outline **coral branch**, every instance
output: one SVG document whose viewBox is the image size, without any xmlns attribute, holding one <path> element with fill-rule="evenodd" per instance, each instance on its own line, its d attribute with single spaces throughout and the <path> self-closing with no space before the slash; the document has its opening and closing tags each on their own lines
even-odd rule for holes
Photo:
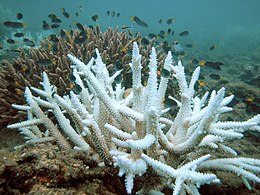
<svg viewBox="0 0 260 195">
<path fill-rule="evenodd" d="M 247 187 L 251 189 L 250 182 L 260 183 L 260 160 L 240 157 L 218 159 L 207 154 L 209 149 L 224 151 L 226 155 L 238 156 L 237 152 L 229 146 L 228 142 L 243 138 L 243 132 L 248 130 L 260 131 L 260 114 L 244 122 L 229 121 L 225 122 L 219 120 L 221 114 L 232 110 L 228 105 L 233 99 L 233 95 L 224 98 L 225 88 L 212 92 L 209 97 L 209 91 L 201 97 L 195 96 L 195 84 L 199 77 L 200 67 L 196 68 L 189 83 L 186 78 L 181 60 L 173 66 L 171 51 L 166 57 L 159 84 L 157 74 L 158 65 L 155 48 L 150 48 L 149 76 L 147 86 L 142 86 L 141 69 L 141 57 L 138 46 L 134 41 L 133 46 L 131 67 L 132 71 L 132 89 L 127 89 L 120 83 L 114 84 L 115 78 L 122 72 L 118 71 L 110 77 L 107 67 L 102 60 L 101 55 L 96 48 L 97 59 L 92 58 L 86 66 L 82 61 L 70 54 L 68 56 L 72 63 L 71 67 L 75 82 L 81 90 L 62 96 L 57 93 L 57 87 L 51 84 L 46 73 L 43 73 L 42 89 L 31 87 L 34 93 L 38 94 L 40 97 L 33 96 L 29 88 L 24 89 L 27 105 L 12 105 L 17 109 L 27 113 L 28 119 L 19 123 L 9 125 L 8 128 L 18 128 L 20 133 L 24 135 L 28 143 L 41 143 L 50 142 L 54 140 L 63 148 L 70 148 L 70 144 L 77 149 L 87 151 L 90 156 L 99 162 L 109 166 L 112 164 L 119 169 L 119 176 L 125 175 L 125 186 L 128 194 L 133 193 L 135 176 L 145 177 L 156 174 L 159 179 L 157 184 L 149 188 L 139 190 L 149 193 L 158 193 L 158 186 L 163 187 L 167 186 L 173 188 L 173 194 L 199 194 L 199 187 L 204 184 L 215 183 L 219 182 L 216 175 L 211 172 L 213 169 L 238 174 Z M 177 102 L 178 109 L 176 117 L 172 120 L 161 115 L 170 109 L 163 110 L 162 104 L 165 98 L 171 70 L 178 82 L 180 94 L 180 99 L 170 97 Z M 132 90 L 126 98 L 123 94 Z M 192 161 L 193 153 L 197 155 Z M 112 58 L 113 56 L 105 55 Z"/>
</svg>

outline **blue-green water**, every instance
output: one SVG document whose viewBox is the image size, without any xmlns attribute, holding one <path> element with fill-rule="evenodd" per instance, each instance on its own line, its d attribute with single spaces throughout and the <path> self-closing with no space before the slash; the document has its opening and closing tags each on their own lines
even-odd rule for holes
<svg viewBox="0 0 260 195">
<path fill-rule="evenodd" d="M 28 24 L 27 30 L 29 30 L 33 33 L 41 31 L 42 21 L 44 20 L 48 21 L 48 14 L 53 13 L 62 18 L 62 27 L 65 27 L 78 21 L 84 24 L 95 24 L 90 17 L 96 14 L 100 16 L 98 22 L 104 30 L 108 26 L 134 25 L 135 30 L 144 34 L 152 32 L 157 32 L 162 29 L 173 28 L 176 32 L 180 32 L 184 30 L 189 30 L 190 34 L 189 39 L 201 42 L 204 40 L 218 41 L 233 33 L 237 34 L 239 32 L 244 33 L 249 30 L 258 28 L 259 34 L 260 19 L 260 0 L 254 0 L 245 1 L 241 0 L 222 0 L 218 1 L 212 0 L 165 0 L 161 1 L 155 0 L 145 0 L 141 1 L 133 0 L 129 1 L 123 0 L 104 0 L 88 1 L 58 0 L 54 1 L 50 0 L 41 1 L 37 0 L 28 0 L 24 1 L 10 0 L 4 0 L 0 2 L 4 9 L 9 9 L 13 14 L 10 19 L 15 18 L 15 13 L 20 12 L 24 14 L 23 20 Z M 131 16 L 137 16 L 148 23 L 148 28 L 144 28 L 134 24 L 129 18 Z M 113 10 L 120 13 L 120 18 L 107 17 L 106 10 Z M 72 19 L 70 20 L 62 16 L 61 11 L 62 6 L 71 14 Z M 173 18 L 175 21 L 172 25 L 168 25 L 164 22 L 169 18 Z M 79 20 L 75 15 L 78 11 L 80 15 Z M 158 19 L 163 19 L 163 24 L 158 23 Z M 241 42 L 241 48 L 245 46 L 246 42 Z M 82 5 L 82 12 L 77 8 Z"/>
</svg>

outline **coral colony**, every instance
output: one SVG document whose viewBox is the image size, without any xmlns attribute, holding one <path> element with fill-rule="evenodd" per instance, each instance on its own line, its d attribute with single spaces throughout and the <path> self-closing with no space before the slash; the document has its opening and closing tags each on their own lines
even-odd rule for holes
<svg viewBox="0 0 260 195">
<path fill-rule="evenodd" d="M 128 96 L 124 96 L 125 88 L 119 83 L 114 82 L 120 71 L 116 72 L 113 76 L 109 76 L 106 66 L 102 61 L 99 51 L 96 49 L 97 59 L 92 58 L 87 65 L 69 53 L 68 57 L 72 62 L 72 66 L 75 82 L 80 88 L 78 93 L 70 92 L 70 94 L 62 97 L 56 93 L 57 86 L 51 85 L 46 73 L 43 72 L 42 89 L 27 87 L 24 94 L 28 105 L 13 105 L 16 109 L 27 112 L 28 120 L 10 125 L 9 128 L 19 128 L 20 132 L 25 135 L 28 143 L 55 142 L 65 149 L 73 147 L 87 152 L 99 162 L 108 165 L 113 165 L 119 169 L 119 176 L 124 176 L 126 190 L 129 194 L 133 192 L 134 178 L 150 175 L 159 181 L 152 185 L 147 184 L 137 193 L 157 193 L 165 187 L 173 188 L 173 194 L 181 194 L 186 192 L 192 194 L 199 194 L 200 185 L 220 182 L 216 175 L 210 171 L 216 170 L 230 172 L 240 177 L 246 186 L 251 189 L 250 183 L 260 183 L 259 173 L 260 169 L 260 160 L 240 157 L 232 158 L 216 158 L 209 154 L 210 149 L 222 151 L 236 157 L 236 151 L 225 144 L 229 141 L 242 138 L 244 130 L 260 131 L 260 114 L 244 122 L 236 122 L 232 121 L 222 122 L 218 120 L 221 114 L 233 110 L 227 106 L 233 99 L 233 95 L 224 98 L 225 88 L 221 88 L 219 91 L 207 92 L 201 97 L 195 96 L 194 86 L 199 77 L 200 67 L 196 68 L 189 83 L 187 83 L 182 63 L 179 61 L 177 65 L 173 65 L 171 51 L 167 55 L 159 84 L 157 80 L 157 67 L 156 50 L 152 48 L 149 66 L 150 71 L 147 86 L 141 85 L 141 58 L 137 43 L 133 43 L 131 68 L 132 72 L 132 91 Z M 163 102 L 168 82 L 172 72 L 178 83 L 180 90 L 180 100 L 170 97 L 176 102 L 179 109 L 175 119 L 171 120 L 164 117 L 168 109 L 164 109 Z"/>
</svg>

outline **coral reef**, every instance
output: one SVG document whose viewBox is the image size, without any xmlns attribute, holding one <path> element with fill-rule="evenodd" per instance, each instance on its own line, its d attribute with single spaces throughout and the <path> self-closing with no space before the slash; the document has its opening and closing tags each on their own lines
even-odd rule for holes
<svg viewBox="0 0 260 195">
<path fill-rule="evenodd" d="M 221 115 L 232 110 L 228 105 L 233 100 L 233 95 L 224 98 L 225 88 L 215 91 L 205 93 L 201 98 L 195 95 L 194 86 L 199 77 L 200 67 L 196 68 L 188 84 L 181 61 L 174 65 L 170 51 L 165 59 L 159 84 L 158 85 L 157 72 L 158 66 L 155 48 L 151 48 L 149 67 L 149 77 L 146 87 L 142 83 L 142 74 L 141 57 L 137 43 L 133 43 L 132 60 L 130 64 L 132 72 L 132 88 L 130 94 L 123 96 L 127 89 L 120 83 L 113 84 L 122 71 L 118 71 L 111 75 L 103 61 L 100 52 L 96 48 L 96 59 L 92 58 L 86 65 L 75 56 L 68 54 L 68 58 L 72 61 L 72 73 L 75 78 L 74 82 L 80 89 L 77 94 L 70 90 L 69 95 L 60 96 L 57 89 L 64 86 L 52 85 L 45 71 L 42 75 L 43 79 L 41 83 L 43 90 L 36 87 L 26 87 L 24 94 L 27 104 L 23 105 L 13 104 L 14 108 L 27 113 L 27 120 L 7 126 L 11 128 L 18 128 L 27 140 L 26 144 L 45 143 L 57 143 L 61 148 L 68 149 L 73 148 L 85 151 L 102 166 L 103 162 L 107 166 L 113 165 L 119 169 L 119 176 L 124 176 L 126 190 L 128 194 L 133 192 L 135 178 L 152 176 L 157 182 L 150 186 L 144 181 L 145 188 L 137 189 L 141 193 L 158 193 L 165 187 L 171 188 L 174 194 L 182 194 L 186 192 L 192 194 L 199 194 L 198 190 L 201 185 L 221 182 L 215 173 L 216 170 L 233 173 L 241 178 L 247 188 L 252 189 L 251 183 L 260 183 L 259 173 L 260 169 L 260 160 L 242 157 L 237 157 L 237 152 L 227 145 L 231 140 L 241 139 L 245 130 L 259 131 L 260 114 L 243 122 L 228 121 L 224 122 L 218 119 Z M 170 109 L 164 109 L 163 104 L 166 90 L 172 70 L 179 86 L 180 99 L 172 98 L 177 104 L 179 109 L 173 121 L 163 116 Z M 220 158 L 210 154 L 209 150 L 217 150 L 235 157 Z"/>
<path fill-rule="evenodd" d="M 125 194 L 124 184 L 117 175 L 117 170 L 112 167 L 101 167 L 85 153 L 81 151 L 71 150 L 65 150 L 61 151 L 58 147 L 52 146 L 53 147 L 43 145 L 40 147 L 36 146 L 34 147 L 24 148 L 11 153 L 1 150 L 0 151 L 1 158 L 0 159 L 0 194 L 67 194 L 108 194 L 112 195 L 119 194 Z"/>
<path fill-rule="evenodd" d="M 123 69 L 123 82 L 127 80 L 127 83 L 130 83 L 131 75 L 128 64 L 130 63 L 131 57 L 129 53 L 132 47 L 132 41 L 135 40 L 140 41 L 141 37 L 140 35 L 133 37 L 129 36 L 127 32 L 119 32 L 117 28 L 116 29 L 108 28 L 105 32 L 101 32 L 99 25 L 92 28 L 86 28 L 81 32 L 77 30 L 64 31 L 66 35 L 64 36 L 53 35 L 47 39 L 43 40 L 40 47 L 27 50 L 20 49 L 20 53 L 18 58 L 11 61 L 3 60 L 0 69 L 0 129 L 4 128 L 8 124 L 13 123 L 23 116 L 17 113 L 17 111 L 11 107 L 11 103 L 21 104 L 25 103 L 23 97 L 23 92 L 25 87 L 28 86 L 40 87 L 39 83 L 41 80 L 41 74 L 43 71 L 47 72 L 50 78 L 56 86 L 59 86 L 58 91 L 61 93 L 68 93 L 74 86 L 70 79 L 71 72 L 69 60 L 67 58 L 67 53 L 73 53 L 78 58 L 85 62 L 89 61 L 93 55 L 95 55 L 94 49 L 98 48 L 103 59 L 107 66 L 111 75 L 117 69 Z M 140 51 L 143 56 L 142 59 L 142 64 L 144 67 L 148 67 L 148 58 L 153 42 L 152 40 L 148 46 L 140 46 Z M 162 65 L 165 54 L 160 50 L 158 62 Z M 84 42 L 78 43 L 77 39 L 80 37 L 82 32 L 86 32 Z M 143 68 L 143 74 L 148 75 L 148 68 Z"/>
<path fill-rule="evenodd" d="M 37 193 L 46 194 L 85 194 L 94 195 L 98 194 L 127 195 L 124 184 L 124 178 L 118 176 L 118 171 L 116 167 L 99 166 L 85 151 L 69 150 L 61 150 L 57 145 L 49 144 L 39 144 L 32 146 L 24 147 L 19 150 L 0 150 L 0 194 L 33 194 Z M 199 190 L 202 195 L 228 194 L 232 195 L 241 194 L 259 194 L 260 189 L 260 185 L 256 186 L 251 190 L 247 189 L 239 177 L 226 172 L 217 171 L 216 173 L 222 184 L 214 184 L 201 186 Z M 258 137 L 250 137 L 232 142 L 232 146 L 239 154 L 244 156 L 260 158 Z M 157 185 L 158 179 L 155 174 L 150 173 L 142 177 L 135 178 L 134 191 L 140 190 L 140 186 L 145 187 L 144 185 L 153 186 Z M 166 187 L 162 192 L 166 195 L 171 195 L 172 191 Z M 6 139 L 11 141 L 7 134 Z M 216 150 L 213 154 L 216 155 Z"/>
</svg>

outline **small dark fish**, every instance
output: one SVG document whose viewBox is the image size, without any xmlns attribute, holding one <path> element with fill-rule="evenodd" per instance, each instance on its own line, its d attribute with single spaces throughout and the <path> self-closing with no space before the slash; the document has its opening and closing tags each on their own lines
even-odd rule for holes
<svg viewBox="0 0 260 195">
<path fill-rule="evenodd" d="M 99 16 L 97 15 L 93 15 L 92 18 L 93 21 L 96 22 L 98 21 Z"/>
<path fill-rule="evenodd" d="M 75 82 L 76 81 L 76 77 L 72 74 L 69 75 L 69 79 L 71 82 Z"/>
<path fill-rule="evenodd" d="M 92 25 L 87 26 L 91 29 L 93 29 L 95 27 Z"/>
<path fill-rule="evenodd" d="M 200 75 L 200 79 L 203 80 L 205 79 L 205 76 L 204 75 Z M 193 73 L 192 69 L 190 72 L 191 73 Z"/>
<path fill-rule="evenodd" d="M 128 47 L 122 47 L 119 49 L 119 53 L 126 54 L 128 51 Z"/>
<path fill-rule="evenodd" d="M 82 24 L 78 23 L 76 23 L 77 28 L 82 31 L 84 31 L 84 28 Z"/>
<path fill-rule="evenodd" d="M 16 16 L 17 19 L 20 20 L 24 17 L 23 16 L 21 13 L 17 13 Z"/>
<path fill-rule="evenodd" d="M 52 45 L 53 44 L 48 41 L 43 41 L 45 42 L 41 42 L 41 44 L 40 44 L 42 48 L 48 51 L 50 51 L 52 46 Z"/>
<path fill-rule="evenodd" d="M 168 53 L 169 50 L 170 52 L 172 48 L 171 47 L 167 41 L 164 41 L 164 42 L 159 45 L 161 45 L 163 50 L 164 50 L 165 53 Z"/>
<path fill-rule="evenodd" d="M 0 44 L 0 48 L 2 51 L 3 47 L 2 43 L 0 43 Z"/>
<path fill-rule="evenodd" d="M 109 16 L 110 15 L 110 11 L 109 10 L 105 13 Z"/>
<path fill-rule="evenodd" d="M 94 51 L 92 57 L 94 57 L 96 60 L 97 56 L 96 51 L 95 53 Z"/>
<path fill-rule="evenodd" d="M 216 47 L 216 45 L 213 45 L 209 47 L 209 50 L 214 50 Z"/>
<path fill-rule="evenodd" d="M 220 80 L 220 76 L 217 74 L 213 74 L 215 73 L 211 74 L 210 73 L 209 77 L 215 80 Z"/>
<path fill-rule="evenodd" d="M 115 17 L 115 13 L 116 15 L 115 11 L 112 11 L 111 14 L 112 17 Z"/>
<path fill-rule="evenodd" d="M 7 43 L 12 44 L 16 43 L 15 42 L 14 40 L 9 38 L 8 40 L 7 38 Z"/>
<path fill-rule="evenodd" d="M 87 37 L 87 31 L 84 30 L 80 32 L 79 35 L 79 36 L 83 36 Z"/>
<path fill-rule="evenodd" d="M 190 60 L 190 63 L 193 64 L 198 64 L 199 62 L 199 60 L 195 59 Z"/>
<path fill-rule="evenodd" d="M 168 28 L 167 32 L 169 35 L 172 31 L 171 28 Z"/>
<path fill-rule="evenodd" d="M 44 20 L 42 26 L 43 30 L 49 30 L 50 29 L 50 25 L 45 21 Z"/>
<path fill-rule="evenodd" d="M 63 15 L 67 18 L 71 18 L 71 17 L 69 13 L 65 11 L 65 8 L 61 8 L 61 11 Z"/>
<path fill-rule="evenodd" d="M 182 56 L 186 56 L 188 54 L 184 51 L 177 51 L 176 50 L 175 55 L 179 57 Z"/>
<path fill-rule="evenodd" d="M 59 28 L 60 26 L 60 24 L 52 24 L 51 27 L 51 29 Z"/>
<path fill-rule="evenodd" d="M 26 24 L 18 22 L 6 21 L 4 23 L 5 26 L 17 29 L 19 28 L 23 28 L 27 26 Z"/>
<path fill-rule="evenodd" d="M 75 84 L 73 88 L 73 91 L 77 94 L 79 94 L 82 90 L 81 86 L 77 84 Z"/>
<path fill-rule="evenodd" d="M 66 36 L 66 32 L 63 28 L 62 30 L 61 28 L 60 33 L 61 38 L 64 38 Z"/>
<path fill-rule="evenodd" d="M 78 9 L 81 11 L 83 11 L 83 6 L 82 5 L 78 5 Z"/>
<path fill-rule="evenodd" d="M 130 19 L 131 20 L 137 23 L 137 22 L 141 21 L 139 17 L 135 16 L 131 16 Z"/>
<path fill-rule="evenodd" d="M 176 102 L 174 100 L 167 98 L 166 98 L 164 102 L 164 107 L 167 108 L 173 108 L 177 106 Z"/>
<path fill-rule="evenodd" d="M 205 66 L 206 62 L 205 60 L 200 60 L 199 63 L 200 66 Z"/>
<path fill-rule="evenodd" d="M 79 17 L 79 13 L 77 11 L 75 14 L 78 19 Z"/>
<path fill-rule="evenodd" d="M 55 14 L 49 14 L 48 17 L 51 18 L 49 19 L 58 18 Z"/>
<path fill-rule="evenodd" d="M 122 68 L 123 70 L 123 66 L 121 62 L 117 61 L 114 66 L 114 69 L 117 71 L 121 70 Z"/>
<path fill-rule="evenodd" d="M 35 46 L 35 43 L 27 38 L 23 39 L 24 43 L 28 46 L 33 47 Z"/>
<path fill-rule="evenodd" d="M 52 23 L 61 23 L 62 21 L 57 17 L 55 17 L 51 19 Z"/>
<path fill-rule="evenodd" d="M 180 33 L 179 36 L 186 36 L 190 33 L 188 31 L 184 31 Z"/>
<path fill-rule="evenodd" d="M 169 46 L 169 43 L 166 41 L 165 41 L 161 43 L 161 45 L 168 46 Z"/>
<path fill-rule="evenodd" d="M 174 31 L 172 31 L 171 35 L 173 36 L 174 35 Z"/>
<path fill-rule="evenodd" d="M 50 41 L 55 43 L 59 42 L 59 40 L 55 34 L 50 34 L 52 35 L 48 35 L 50 36 L 48 37 Z"/>
<path fill-rule="evenodd" d="M 206 61 L 205 66 L 218 70 L 221 70 L 221 66 L 225 64 L 221 62 L 212 62 Z"/>
<path fill-rule="evenodd" d="M 123 31 L 124 30 L 126 29 L 127 30 L 133 30 L 133 26 L 123 26 L 121 27 Z"/>
<path fill-rule="evenodd" d="M 158 32 L 157 36 L 162 39 L 165 39 L 165 36 L 159 33 Z"/>
<path fill-rule="evenodd" d="M 52 50 L 54 54 L 57 54 L 58 52 L 58 44 L 53 44 L 52 46 Z"/>
<path fill-rule="evenodd" d="M 160 31 L 159 33 L 163 35 L 167 34 L 164 32 L 166 31 L 161 30 Z"/>
<path fill-rule="evenodd" d="M 133 32 L 130 30 L 128 30 L 128 32 L 129 36 L 133 36 Z"/>
<path fill-rule="evenodd" d="M 149 33 L 148 35 L 149 39 L 150 37 L 151 39 L 156 37 L 156 34 L 153 33 Z"/>
<path fill-rule="evenodd" d="M 144 45 L 149 45 L 149 43 L 150 43 L 148 39 L 144 38 L 142 38 L 141 43 Z"/>
<path fill-rule="evenodd" d="M 119 18 L 120 17 L 120 13 L 117 13 L 116 16 L 117 17 Z"/>
<path fill-rule="evenodd" d="M 193 48 L 193 44 L 186 44 L 185 46 L 188 48 Z"/>
<path fill-rule="evenodd" d="M 74 31 L 72 29 L 71 29 L 69 33 L 71 37 L 72 35 L 73 37 Z"/>
<path fill-rule="evenodd" d="M 24 35 L 24 33 L 20 32 L 18 32 L 14 34 L 14 36 L 20 38 L 18 37 L 23 37 Z"/>
<path fill-rule="evenodd" d="M 202 88 L 207 86 L 205 81 L 202 81 L 200 78 L 198 81 L 197 79 L 198 87 Z"/>
<path fill-rule="evenodd" d="M 159 22 L 159 24 L 162 24 L 162 19 L 160 19 Z"/>
<path fill-rule="evenodd" d="M 164 68 L 161 72 L 162 77 L 168 78 L 169 76 L 170 78 L 170 71 L 168 71 L 168 70 Z"/>
<path fill-rule="evenodd" d="M 85 36 L 77 36 L 74 40 L 75 45 L 76 44 L 80 44 L 78 45 L 85 43 L 87 39 L 87 37 Z"/>
<path fill-rule="evenodd" d="M 175 20 L 171 18 L 169 19 L 168 19 L 166 23 L 169 25 L 173 23 L 174 21 Z"/>
<path fill-rule="evenodd" d="M 148 24 L 145 22 L 141 20 L 137 22 L 136 23 L 136 24 L 142 27 L 148 27 Z"/>
<path fill-rule="evenodd" d="M 114 80 L 116 84 L 120 84 L 122 81 L 123 80 L 121 74 L 117 75 L 119 76 L 116 76 Z"/>
<path fill-rule="evenodd" d="M 47 59 L 38 59 L 40 60 L 36 61 L 37 64 L 43 67 L 49 66 L 53 64 L 51 60 Z"/>
</svg>

